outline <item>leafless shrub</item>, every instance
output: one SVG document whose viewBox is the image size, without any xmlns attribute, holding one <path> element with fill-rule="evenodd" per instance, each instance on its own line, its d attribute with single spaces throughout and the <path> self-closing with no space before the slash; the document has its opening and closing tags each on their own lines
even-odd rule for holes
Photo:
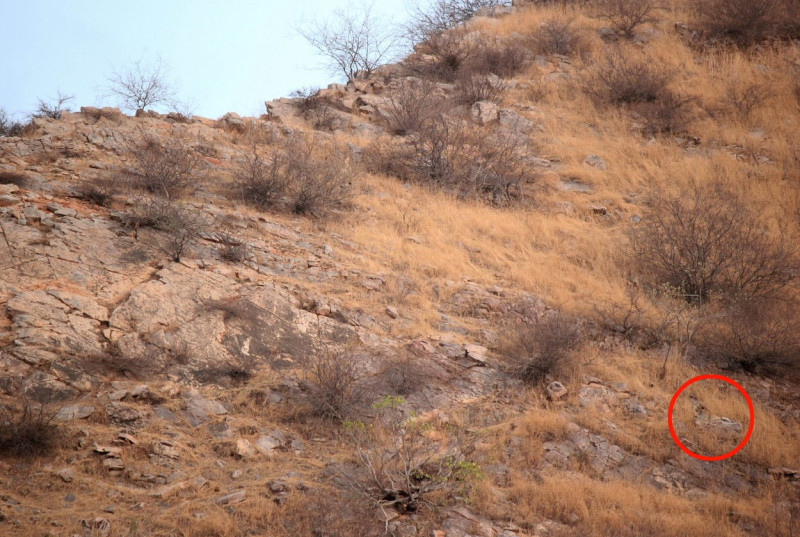
<svg viewBox="0 0 800 537">
<path fill-rule="evenodd" d="M 487 75 L 493 74 L 502 78 L 509 78 L 524 70 L 530 63 L 532 59 L 530 50 L 518 39 L 510 39 L 494 44 L 487 43 L 477 49 L 468 59 L 464 68 L 470 72 Z"/>
<path fill-rule="evenodd" d="M 175 92 L 167 81 L 167 68 L 160 57 L 152 61 L 138 60 L 127 70 L 112 73 L 108 78 L 108 85 L 105 90 L 107 96 L 116 98 L 120 108 L 133 112 L 144 110 L 153 106 L 162 105 L 173 108 L 179 105 Z"/>
<path fill-rule="evenodd" d="M 796 320 L 800 314 L 800 304 L 795 298 L 765 298 L 732 307 L 729 314 L 700 335 L 698 346 L 706 353 L 739 365 L 751 371 L 760 366 L 795 365 L 800 352 L 800 335 L 796 328 Z"/>
<path fill-rule="evenodd" d="M 129 179 L 132 186 L 154 194 L 160 195 L 169 200 L 175 198 L 198 183 L 202 161 L 201 157 L 181 140 L 173 138 L 164 141 L 151 134 L 145 134 L 138 139 L 127 142 L 129 153 L 133 157 L 134 165 L 129 171 Z"/>
<path fill-rule="evenodd" d="M 0 184 L 5 184 L 3 185 L 12 184 L 21 187 L 24 185 L 27 178 L 26 175 L 21 173 L 8 171 L 0 171 Z"/>
<path fill-rule="evenodd" d="M 313 138 L 305 137 L 295 137 L 288 140 L 286 144 L 278 150 L 278 158 L 285 159 L 286 165 L 283 172 L 292 211 L 301 214 L 308 214 L 320 217 L 328 213 L 333 209 L 343 207 L 350 198 L 351 170 L 345 150 L 333 144 L 325 144 Z"/>
<path fill-rule="evenodd" d="M 741 120 L 745 120 L 749 118 L 753 112 L 775 96 L 773 90 L 766 84 L 758 82 L 744 83 L 734 79 L 729 81 L 726 85 L 724 96 L 725 105 Z"/>
<path fill-rule="evenodd" d="M 39 98 L 37 109 L 32 115 L 33 118 L 41 118 L 60 119 L 63 113 L 71 111 L 64 105 L 73 100 L 74 100 L 74 96 L 64 95 L 59 91 L 56 98 L 49 102 Z"/>
<path fill-rule="evenodd" d="M 697 22 L 700 28 L 712 37 L 728 39 L 739 45 L 748 45 L 759 41 L 767 37 L 774 25 L 779 6 L 779 0 L 707 0 L 695 4 Z"/>
<path fill-rule="evenodd" d="M 295 99 L 295 103 L 301 113 L 305 113 L 318 107 L 320 102 L 320 89 L 313 87 L 304 87 L 293 91 L 289 94 L 290 98 Z"/>
<path fill-rule="evenodd" d="M 336 10 L 324 20 L 305 24 L 298 28 L 298 32 L 326 59 L 332 72 L 343 74 L 348 80 L 360 77 L 369 77 L 381 64 L 392 60 L 396 51 L 397 35 L 390 25 L 372 13 L 372 4 L 363 4 L 357 8 L 351 6 L 344 10 Z"/>
<path fill-rule="evenodd" d="M 412 69 L 424 76 L 428 76 L 448 82 L 454 81 L 458 72 L 476 56 L 484 50 L 486 45 L 477 36 L 468 34 L 466 28 L 457 28 L 440 34 L 434 34 L 424 40 L 418 48 L 425 56 L 415 55 L 409 60 L 409 64 Z"/>
<path fill-rule="evenodd" d="M 60 431 L 54 422 L 55 414 L 45 404 L 36 404 L 23 397 L 19 403 L 18 407 L 0 405 L 0 455 L 16 457 L 36 457 L 48 454 L 57 447 L 60 437 Z"/>
<path fill-rule="evenodd" d="M 671 68 L 658 63 L 643 55 L 621 48 L 607 53 L 601 61 L 591 68 L 584 88 L 596 101 L 614 104 L 629 104 L 653 102 L 657 101 L 666 95 L 668 89 L 676 74 L 675 70 Z"/>
<path fill-rule="evenodd" d="M 406 396 L 417 391 L 426 386 L 430 376 L 430 369 L 426 367 L 422 360 L 407 350 L 401 350 L 395 355 L 385 357 L 378 377 L 382 381 L 380 388 L 384 389 L 380 392 L 400 396 Z"/>
<path fill-rule="evenodd" d="M 247 257 L 249 249 L 246 242 L 226 233 L 221 240 L 221 245 L 218 251 L 221 258 L 226 261 L 233 263 L 242 263 Z"/>
<path fill-rule="evenodd" d="M 635 29 L 639 26 L 646 23 L 653 22 L 655 13 L 660 7 L 656 0 L 598 0 L 596 7 L 596 12 L 598 16 L 608 21 L 614 30 L 629 39 L 635 37 Z"/>
<path fill-rule="evenodd" d="M 459 73 L 456 80 L 455 91 L 457 101 L 463 104 L 471 105 L 480 101 L 498 101 L 506 87 L 505 83 L 497 76 L 492 74 L 486 75 L 475 74 L 467 71 Z"/>
<path fill-rule="evenodd" d="M 488 195 L 494 203 L 503 205 L 521 196 L 520 185 L 530 179 L 530 160 L 532 150 L 526 139 L 511 129 L 507 130 L 491 127 L 479 128 L 464 118 L 442 110 L 428 117 L 416 132 L 410 134 L 404 142 L 381 142 L 372 146 L 367 155 L 367 162 L 373 170 L 391 174 L 416 183 L 431 185 L 455 192 L 462 197 L 472 197 Z"/>
<path fill-rule="evenodd" d="M 103 207 L 109 207 L 112 199 L 112 193 L 107 189 L 99 185 L 87 185 L 82 187 L 78 193 L 78 197 L 90 203 Z"/>
<path fill-rule="evenodd" d="M 247 149 L 241 152 L 234 164 L 234 177 L 243 202 L 261 210 L 269 208 L 275 205 L 286 191 L 288 183 L 287 172 L 288 161 L 286 153 L 278 152 L 268 155 L 259 143 L 252 142 Z"/>
<path fill-rule="evenodd" d="M 304 377 L 308 390 L 307 396 L 313 413 L 320 416 L 343 421 L 354 416 L 370 398 L 364 381 L 363 356 L 352 349 L 342 350 L 325 349 L 314 353 L 302 363 Z"/>
<path fill-rule="evenodd" d="M 351 489 L 382 511 L 388 527 L 390 517 L 386 516 L 386 508 L 405 513 L 417 512 L 426 505 L 428 497 L 436 492 L 448 494 L 468 490 L 470 485 L 483 476 L 480 467 L 473 462 L 465 460 L 459 437 L 452 428 L 444 434 L 440 432 L 438 441 L 433 436 L 434 426 L 416 419 L 407 419 L 401 406 L 404 402 L 402 398 L 388 396 L 372 406 L 380 413 L 378 419 L 370 425 L 361 422 L 347 421 L 344 425 L 345 433 L 354 451 L 354 469 L 342 476 L 348 483 Z"/>
<path fill-rule="evenodd" d="M 678 134 L 686 132 L 693 117 L 688 108 L 693 99 L 679 96 L 669 91 L 665 91 L 656 101 L 635 103 L 630 106 L 631 110 L 642 120 L 642 134 L 649 136 L 661 134 Z"/>
<path fill-rule="evenodd" d="M 586 50 L 586 41 L 584 35 L 579 29 L 575 27 L 573 20 L 564 18 L 554 18 L 544 21 L 533 36 L 533 41 L 535 50 L 542 54 L 556 54 L 565 56 L 569 56 L 579 54 Z"/>
<path fill-rule="evenodd" d="M 528 318 L 523 322 L 508 327 L 507 344 L 501 351 L 509 360 L 508 368 L 511 375 L 529 384 L 538 384 L 543 382 L 550 376 L 564 372 L 568 367 L 571 353 L 581 344 L 581 331 L 578 322 L 558 312 L 551 312 L 539 317 Z"/>
<path fill-rule="evenodd" d="M 25 125 L 9 116 L 6 110 L 0 107 L 0 137 L 17 137 L 22 135 Z"/>
<path fill-rule="evenodd" d="M 389 125 L 393 133 L 399 135 L 405 135 L 418 131 L 429 117 L 444 107 L 443 98 L 436 94 L 434 84 L 428 81 L 412 79 L 409 83 L 405 84 L 394 94 L 388 111 L 389 119 Z"/>
<path fill-rule="evenodd" d="M 526 93 L 528 99 L 533 102 L 543 102 L 551 92 L 550 84 L 544 76 L 539 75 L 533 78 L 529 82 L 529 88 Z"/>
<path fill-rule="evenodd" d="M 503 0 L 434 0 L 423 5 L 418 3 L 413 6 L 409 22 L 406 26 L 406 33 L 411 43 L 420 43 L 455 28 L 470 19 L 483 9 L 488 9 L 503 4 Z"/>
<path fill-rule="evenodd" d="M 640 223 L 631 231 L 631 249 L 638 273 L 651 285 L 665 287 L 690 303 L 701 304 L 713 299 L 731 303 L 741 303 L 776 296 L 797 280 L 797 248 L 785 237 L 774 237 L 768 232 L 769 225 L 737 197 L 719 185 L 703 185 L 696 183 L 680 196 L 654 192 Z"/>
<path fill-rule="evenodd" d="M 121 222 L 125 227 L 132 228 L 136 237 L 140 228 L 148 227 L 165 233 L 165 237 L 161 244 L 161 248 L 169 255 L 174 262 L 179 262 L 184 252 L 199 236 L 206 226 L 206 221 L 200 212 L 188 206 L 178 205 L 162 199 L 145 199 L 136 204 L 126 212 L 121 215 Z"/>
<path fill-rule="evenodd" d="M 311 122 L 312 126 L 316 129 L 329 131 L 334 129 L 337 117 L 332 102 L 328 99 L 321 96 L 319 88 L 302 88 L 292 92 L 290 95 L 295 101 L 296 105 L 304 118 Z"/>
</svg>

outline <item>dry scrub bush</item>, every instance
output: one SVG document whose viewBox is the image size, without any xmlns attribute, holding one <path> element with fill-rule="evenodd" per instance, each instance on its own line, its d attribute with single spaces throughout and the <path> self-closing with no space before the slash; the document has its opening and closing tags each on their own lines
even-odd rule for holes
<svg viewBox="0 0 800 537">
<path fill-rule="evenodd" d="M 48 454 L 57 446 L 60 438 L 60 433 L 54 422 L 55 413 L 50 411 L 46 405 L 34 403 L 23 397 L 18 408 L 4 405 L 0 405 L 0 456 L 27 457 L 35 457 Z"/>
<path fill-rule="evenodd" d="M 466 72 L 460 72 L 457 76 L 455 86 L 455 97 L 458 102 L 462 104 L 471 105 L 480 101 L 499 101 L 502 94 L 506 88 L 505 84 L 498 76 L 491 74 L 487 75 L 483 75 Z"/>
<path fill-rule="evenodd" d="M 699 344 L 702 350 L 712 355 L 751 370 L 757 366 L 772 365 L 793 365 L 800 353 L 800 334 L 797 330 L 796 321 L 800 316 L 800 302 L 795 298 L 771 298 L 752 301 L 734 308 L 711 329 L 700 334 Z"/>
<path fill-rule="evenodd" d="M 25 126 L 20 122 L 13 119 L 9 116 L 5 109 L 0 108 L 0 137 L 16 137 L 21 136 Z"/>
<path fill-rule="evenodd" d="M 385 357 L 378 377 L 381 381 L 379 388 L 380 392 L 400 396 L 407 396 L 419 390 L 427 385 L 431 376 L 431 371 L 424 361 L 406 349 L 400 351 L 395 355 Z"/>
<path fill-rule="evenodd" d="M 773 237 L 769 232 L 769 224 L 739 198 L 718 184 L 707 185 L 695 183 L 685 192 L 677 196 L 655 191 L 646 207 L 641 222 L 631 231 L 631 245 L 638 272 L 647 283 L 659 287 L 665 286 L 692 303 L 702 303 L 714 298 L 739 303 L 778 295 L 796 280 L 796 247 L 785 237 Z"/>
<path fill-rule="evenodd" d="M 503 0 L 436 0 L 424 4 L 416 3 L 413 7 L 410 18 L 410 22 L 406 25 L 406 33 L 411 43 L 420 43 L 453 29 L 475 16 L 479 11 L 503 4 Z"/>
<path fill-rule="evenodd" d="M 656 0 L 597 0 L 595 7 L 596 15 L 609 22 L 614 30 L 629 39 L 635 37 L 635 29 L 640 25 L 654 21 L 654 15 L 656 11 L 660 7 Z"/>
<path fill-rule="evenodd" d="M 416 72 L 425 77 L 430 77 L 447 82 L 453 82 L 458 72 L 478 54 L 483 50 L 484 44 L 474 35 L 468 35 L 468 31 L 463 26 L 443 33 L 432 35 L 420 43 L 420 51 L 426 56 L 415 55 L 409 60 L 408 64 L 412 71 Z"/>
<path fill-rule="evenodd" d="M 539 53 L 548 55 L 553 54 L 566 56 L 579 55 L 585 52 L 587 48 L 587 42 L 581 30 L 576 27 L 571 19 L 561 18 L 552 18 L 544 21 L 532 36 L 533 48 Z"/>
<path fill-rule="evenodd" d="M 286 159 L 280 154 L 267 155 L 265 150 L 257 142 L 253 141 L 246 150 L 241 151 L 234 163 L 233 173 L 235 182 L 241 196 L 242 202 L 261 210 L 274 206 L 287 189 Z"/>
<path fill-rule="evenodd" d="M 748 119 L 754 111 L 762 106 L 775 96 L 771 87 L 766 84 L 755 81 L 746 83 L 734 77 L 726 83 L 723 103 L 737 119 L 744 121 Z"/>
<path fill-rule="evenodd" d="M 469 121 L 445 108 L 429 116 L 423 124 L 403 142 L 376 143 L 371 146 L 367 159 L 367 165 L 372 170 L 393 174 L 403 179 L 426 185 L 432 185 L 455 192 L 461 197 L 487 196 L 496 204 L 507 204 L 521 197 L 521 184 L 530 180 L 529 163 L 532 151 L 527 139 L 512 129 L 475 126 Z"/>
<path fill-rule="evenodd" d="M 201 212 L 188 206 L 174 204 L 170 200 L 157 199 L 143 199 L 136 203 L 127 211 L 121 215 L 121 221 L 124 227 L 133 228 L 134 234 L 138 239 L 138 229 L 147 227 L 164 232 L 160 247 L 175 262 L 179 262 L 181 257 L 188 247 L 196 241 L 207 226 L 207 222 Z"/>
<path fill-rule="evenodd" d="M 695 3 L 696 17 L 696 22 L 700 28 L 711 37 L 727 39 L 738 45 L 750 45 L 767 37 L 774 26 L 780 5 L 780 0 L 707 0 Z"/>
<path fill-rule="evenodd" d="M 648 135 L 664 133 L 676 133 L 684 131 L 691 118 L 686 106 L 692 101 L 671 91 L 670 86 L 678 72 L 674 69 L 654 61 L 643 54 L 624 48 L 619 48 L 609 52 L 596 64 L 589 69 L 584 80 L 584 89 L 597 103 L 625 106 L 641 119 L 643 134 Z"/>
<path fill-rule="evenodd" d="M 50 102 L 40 99 L 38 101 L 37 110 L 32 115 L 33 118 L 38 118 L 61 119 L 63 112 L 68 112 L 71 110 L 64 105 L 75 98 L 72 96 L 64 95 L 58 92 L 57 97 Z"/>
<path fill-rule="evenodd" d="M 283 147 L 279 148 L 277 158 L 285 159 L 284 177 L 291 208 L 295 213 L 312 215 L 320 217 L 328 214 L 331 210 L 344 207 L 351 196 L 351 179 L 352 171 L 346 150 L 332 143 L 325 143 L 318 139 L 300 136 L 289 139 Z"/>
<path fill-rule="evenodd" d="M 269 153 L 261 145 L 258 140 L 250 140 L 248 149 L 241 152 L 234 165 L 234 175 L 238 192 L 244 202 L 262 210 L 276 205 L 282 201 L 287 201 L 292 212 L 322 217 L 334 209 L 345 207 L 351 194 L 351 179 L 352 171 L 346 151 L 334 143 L 310 136 L 298 135 L 287 138 Z"/>
<path fill-rule="evenodd" d="M 436 94 L 434 84 L 425 80 L 410 79 L 408 83 L 404 84 L 393 96 L 389 107 L 387 111 L 389 127 L 394 135 L 406 135 L 418 131 L 429 117 L 443 106 L 443 97 Z"/>
<path fill-rule="evenodd" d="M 405 403 L 402 398 L 388 396 L 372 406 L 378 413 L 377 419 L 371 424 L 349 421 L 344 423 L 345 432 L 354 450 L 354 468 L 342 476 L 354 491 L 386 514 L 386 509 L 393 509 L 402 513 L 411 513 L 419 511 L 433 494 L 448 495 L 460 491 L 468 490 L 472 483 L 483 476 L 478 464 L 465 460 L 458 437 L 452 429 L 437 436 L 442 439 L 437 441 L 433 425 L 414 418 L 409 419 L 401 406 Z"/>
<path fill-rule="evenodd" d="M 620 105 L 648 102 L 655 102 L 664 96 L 675 77 L 676 71 L 670 67 L 654 62 L 651 58 L 624 48 L 620 48 L 610 51 L 594 66 L 590 69 L 586 82 L 585 89 L 596 101 Z"/>
<path fill-rule="evenodd" d="M 325 349 L 305 358 L 301 365 L 307 391 L 307 399 L 310 405 L 312 414 L 323 417 L 343 421 L 358 414 L 369 401 L 371 395 L 366 383 L 363 365 L 364 355 L 352 349 L 339 350 Z"/>
<path fill-rule="evenodd" d="M 635 270 L 667 325 L 672 325 L 685 352 L 693 342 L 705 353 L 748 367 L 770 362 L 786 362 L 800 351 L 800 340 L 788 319 L 799 309 L 797 299 L 798 260 L 796 244 L 785 236 L 770 233 L 770 224 L 740 199 L 719 185 L 703 185 L 696 183 L 680 196 L 655 193 L 647 207 L 641 223 L 631 231 L 631 251 Z"/>
<path fill-rule="evenodd" d="M 571 354 L 581 343 L 582 338 L 579 322 L 558 312 L 550 312 L 538 317 L 530 317 L 506 327 L 505 346 L 500 350 L 509 360 L 508 370 L 510 374 L 528 384 L 539 384 L 549 377 L 568 372 Z"/>
<path fill-rule="evenodd" d="M 249 251 L 248 246 L 246 242 L 230 234 L 224 234 L 220 240 L 220 246 L 218 249 L 218 253 L 221 259 L 233 263 L 241 263 L 247 258 Z"/>
<path fill-rule="evenodd" d="M 332 102 L 328 99 L 321 96 L 319 88 L 303 88 L 291 92 L 290 97 L 294 98 L 297 106 L 304 118 L 310 122 L 315 129 L 322 130 L 333 130 L 336 119 Z"/>
<path fill-rule="evenodd" d="M 187 146 L 185 142 L 174 138 L 164 141 L 151 134 L 145 134 L 138 139 L 129 141 L 127 145 L 134 164 L 128 173 L 128 181 L 134 188 L 162 196 L 167 199 L 177 198 L 191 187 L 196 186 L 200 178 L 202 160 L 200 155 Z"/>
<path fill-rule="evenodd" d="M 502 78 L 509 78 L 521 72 L 531 63 L 532 57 L 531 53 L 521 39 L 508 39 L 493 43 L 486 43 L 475 50 L 465 63 L 464 68 L 470 72 L 482 74 L 493 74 Z"/>
<path fill-rule="evenodd" d="M 343 9 L 336 10 L 321 20 L 300 25 L 297 30 L 316 50 L 319 54 L 325 58 L 332 73 L 340 73 L 348 79 L 367 78 L 382 64 L 389 62 L 394 58 L 398 39 L 396 33 L 388 23 L 373 14 L 371 4 L 364 3 L 359 5 L 352 4 Z"/>
</svg>

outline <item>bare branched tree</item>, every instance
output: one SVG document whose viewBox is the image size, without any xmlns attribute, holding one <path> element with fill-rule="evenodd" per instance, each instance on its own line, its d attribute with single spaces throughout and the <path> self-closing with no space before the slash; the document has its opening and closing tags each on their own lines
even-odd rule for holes
<svg viewBox="0 0 800 537">
<path fill-rule="evenodd" d="M 639 25 L 653 21 L 655 13 L 660 7 L 656 0 L 599 0 L 597 4 L 597 12 L 598 16 L 608 21 L 614 29 L 630 40 L 635 34 L 635 30 Z"/>
<path fill-rule="evenodd" d="M 373 4 L 363 4 L 359 7 L 351 6 L 346 9 L 335 11 L 323 21 L 319 20 L 302 24 L 296 30 L 325 58 L 332 73 L 342 73 L 349 79 L 370 76 L 374 70 L 382 64 L 393 60 L 397 51 L 397 35 L 392 27 L 373 14 Z"/>
<path fill-rule="evenodd" d="M 41 118 L 60 119 L 63 112 L 69 112 L 69 108 L 65 108 L 65 104 L 74 99 L 74 96 L 62 94 L 59 90 L 57 96 L 49 101 L 39 98 L 37 109 L 31 116 L 34 118 Z"/>
<path fill-rule="evenodd" d="M 133 112 L 159 105 L 174 108 L 179 105 L 175 92 L 166 79 L 168 69 L 160 57 L 153 61 L 137 60 L 131 67 L 124 71 L 118 71 L 109 76 L 106 91 L 107 96 L 116 98 L 120 108 Z"/>
<path fill-rule="evenodd" d="M 411 10 L 411 21 L 406 27 L 406 33 L 409 40 L 414 44 L 424 42 L 431 38 L 455 27 L 469 20 L 481 10 L 505 4 L 504 0 L 434 0 L 423 5 L 416 3 Z"/>
<path fill-rule="evenodd" d="M 714 298 L 724 302 L 744 303 L 757 299 L 778 296 L 797 279 L 797 246 L 787 237 L 771 235 L 768 231 L 768 223 L 745 205 L 743 201 L 720 185 L 706 185 L 696 184 L 678 196 L 655 192 L 640 224 L 632 230 L 632 251 L 640 276 L 651 285 L 671 290 L 673 295 L 693 304 L 703 304 Z"/>
<path fill-rule="evenodd" d="M 24 125 L 20 122 L 14 119 L 4 108 L 0 108 L 0 137 L 9 136 L 19 136 L 22 132 Z"/>
</svg>

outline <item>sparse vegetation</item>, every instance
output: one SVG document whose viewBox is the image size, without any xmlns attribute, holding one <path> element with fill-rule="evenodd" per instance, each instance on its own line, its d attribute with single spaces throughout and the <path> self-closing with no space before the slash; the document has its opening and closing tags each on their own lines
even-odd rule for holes
<svg viewBox="0 0 800 537">
<path fill-rule="evenodd" d="M 423 43 L 450 30 L 467 21 L 483 9 L 489 9 L 504 3 L 500 0 L 435 0 L 425 4 L 418 3 L 413 6 L 410 21 L 406 28 L 407 35 L 412 44 Z"/>
<path fill-rule="evenodd" d="M 302 365 L 307 388 L 307 398 L 313 413 L 322 417 L 335 419 L 343 422 L 347 419 L 355 417 L 369 401 L 370 395 L 365 382 L 365 373 L 362 362 L 364 358 L 352 349 L 341 350 L 325 349 L 307 357 Z"/>
<path fill-rule="evenodd" d="M 39 99 L 36 111 L 32 115 L 33 118 L 38 118 L 61 119 L 63 113 L 71 111 L 65 105 L 74 99 L 74 96 L 66 95 L 63 94 L 59 91 L 56 97 L 50 101 Z"/>
<path fill-rule="evenodd" d="M 287 162 L 283 153 L 276 153 L 268 156 L 265 149 L 256 142 L 252 142 L 248 148 L 240 153 L 234 168 L 235 179 L 243 202 L 256 208 L 263 210 L 274 206 L 287 189 L 287 181 L 286 170 Z"/>
<path fill-rule="evenodd" d="M 183 124 L 176 114 L 131 118 L 92 108 L 29 128 L 20 139 L 0 139 L 0 183 L 24 184 L 23 192 L 0 185 L 0 377 L 0 443 L 22 404 L 16 393 L 75 402 L 75 419 L 58 426 L 73 433 L 43 460 L 0 460 L 0 523 L 25 536 L 74 533 L 224 537 L 530 534 L 605 536 L 790 537 L 798 532 L 798 418 L 800 172 L 797 44 L 789 40 L 796 0 L 776 0 L 780 13 L 756 40 L 703 32 L 694 4 L 668 1 L 626 28 L 599 12 L 647 7 L 647 1 L 548 0 L 529 2 L 508 15 L 474 20 L 425 37 L 408 60 L 340 88 L 301 91 L 259 119 L 230 115 Z M 744 450 L 722 464 L 695 464 L 673 445 L 665 412 L 671 396 L 688 378 L 718 372 L 740 382 L 755 402 L 755 430 Z M 680 435 L 697 453 L 717 453 L 736 442 L 751 420 L 740 393 L 709 380 L 682 395 L 672 417 Z M 153 161 L 171 143 L 199 160 L 203 187 L 194 191 L 196 171 L 166 187 L 158 170 L 148 182 L 137 158 L 119 142 L 128 136 L 140 151 L 155 132 Z M 486 81 L 505 88 L 494 103 L 471 103 L 493 97 L 467 85 Z M 556 33 L 547 47 L 534 43 L 544 28 Z M 705 434 L 707 425 L 728 427 L 729 435 Z M 570 35 L 586 39 L 573 48 Z"/>
<path fill-rule="evenodd" d="M 601 59 L 591 70 L 585 86 L 586 91 L 596 100 L 613 104 L 632 104 L 657 102 L 665 97 L 669 92 L 669 86 L 676 76 L 676 72 L 673 68 L 654 63 L 645 56 L 641 54 L 625 48 L 619 48 L 606 53 Z"/>
<path fill-rule="evenodd" d="M 354 450 L 355 471 L 344 475 L 350 486 L 384 513 L 389 509 L 402 513 L 413 513 L 418 511 L 426 504 L 429 496 L 437 492 L 453 492 L 461 488 L 466 488 L 483 475 L 478 465 L 460 457 L 457 439 L 445 437 L 442 442 L 431 439 L 432 425 L 413 418 L 408 419 L 400 406 L 406 403 L 401 397 L 386 396 L 372 406 L 379 412 L 379 419 L 370 425 L 356 421 L 348 421 L 344 423 L 345 432 Z"/>
<path fill-rule="evenodd" d="M 528 163 L 532 152 L 529 142 L 516 131 L 490 128 L 478 128 L 463 118 L 443 108 L 434 111 L 408 138 L 406 142 L 373 145 L 368 163 L 374 169 L 396 174 L 404 179 L 425 185 L 432 185 L 457 193 L 461 198 L 486 197 L 496 205 L 505 205 L 521 198 L 521 184 L 531 179 Z"/>
<path fill-rule="evenodd" d="M 654 0 L 599 0 L 597 3 L 597 15 L 611 24 L 613 29 L 627 38 L 630 39 L 634 37 L 636 28 L 646 23 L 653 22 L 655 13 L 661 6 Z"/>
<path fill-rule="evenodd" d="M 455 86 L 456 96 L 459 103 L 470 105 L 480 101 L 498 101 L 505 89 L 505 85 L 501 79 L 495 75 L 479 75 L 467 73 L 462 73 L 457 78 Z"/>
<path fill-rule="evenodd" d="M 335 145 L 322 143 L 312 138 L 299 137 L 290 139 L 285 145 L 278 149 L 278 157 L 286 162 L 283 169 L 290 206 L 293 212 L 321 217 L 336 209 L 344 207 L 349 199 L 352 179 L 352 172 L 343 149 Z"/>
<path fill-rule="evenodd" d="M 139 138 L 128 142 L 128 148 L 134 164 L 130 170 L 128 176 L 129 183 L 133 188 L 161 196 L 168 200 L 177 198 L 191 188 L 196 188 L 200 181 L 202 159 L 197 153 L 187 146 L 185 141 L 175 138 L 165 140 L 150 134 L 145 134 Z"/>
<path fill-rule="evenodd" d="M 327 61 L 332 72 L 342 74 L 348 79 L 368 77 L 382 64 L 392 60 L 396 47 L 397 37 L 394 30 L 383 20 L 374 15 L 370 4 L 363 4 L 358 8 L 351 5 L 345 9 L 335 11 L 323 21 L 318 21 L 298 27 L 298 31 Z"/>
<path fill-rule="evenodd" d="M 175 262 L 180 262 L 182 256 L 190 245 L 198 239 L 201 232 L 207 227 L 204 215 L 199 211 L 187 205 L 180 205 L 164 199 L 144 199 L 133 205 L 131 209 L 121 215 L 123 225 L 133 230 L 134 236 L 138 238 L 138 233 L 141 228 L 150 228 L 164 232 L 166 236 L 160 241 L 160 247 Z"/>
<path fill-rule="evenodd" d="M 779 5 L 778 0 L 711 0 L 696 4 L 697 21 L 700 27 L 712 37 L 728 39 L 739 45 L 749 45 L 761 40 L 767 36 L 775 25 Z"/>
<path fill-rule="evenodd" d="M 688 302 L 700 304 L 713 299 L 740 303 L 778 295 L 796 280 L 796 251 L 791 240 L 785 237 L 772 238 L 769 223 L 760 218 L 737 197 L 719 185 L 694 183 L 690 189 L 678 196 L 656 192 L 651 199 L 642 223 L 633 229 L 631 244 L 639 272 L 648 283 L 657 287 L 664 286 Z"/>
<path fill-rule="evenodd" d="M 48 454 L 56 448 L 60 439 L 60 431 L 54 422 L 55 414 L 47 405 L 35 403 L 23 397 L 19 402 L 19 407 L 0 405 L 0 455 L 15 457 L 39 457 Z"/>
<path fill-rule="evenodd" d="M 12 118 L 4 108 L 0 108 L 0 137 L 20 136 L 25 126 L 20 122 Z"/>
<path fill-rule="evenodd" d="M 528 384 L 534 385 L 543 383 L 547 379 L 569 371 L 571 354 L 581 343 L 581 333 L 578 321 L 555 311 L 539 317 L 527 318 L 520 322 L 507 327 L 506 344 L 502 351 L 509 361 L 508 368 L 510 374 Z"/>
<path fill-rule="evenodd" d="M 571 19 L 563 18 L 553 18 L 544 21 L 534 34 L 532 38 L 535 50 L 540 53 L 545 54 L 555 54 L 567 56 L 577 55 L 586 51 L 586 41 L 581 31 L 575 27 L 574 23 Z"/>
<path fill-rule="evenodd" d="M 108 78 L 108 85 L 105 90 L 107 96 L 115 98 L 119 107 L 130 112 L 147 109 L 156 106 L 164 106 L 170 109 L 174 109 L 180 106 L 175 91 L 167 80 L 167 68 L 161 58 L 158 57 L 151 61 L 140 59 L 136 61 L 127 70 L 113 72 Z"/>
</svg>

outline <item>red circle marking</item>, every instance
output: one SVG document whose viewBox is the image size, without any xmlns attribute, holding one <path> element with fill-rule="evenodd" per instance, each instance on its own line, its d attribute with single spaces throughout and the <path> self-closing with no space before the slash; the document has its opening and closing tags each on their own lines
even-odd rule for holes
<svg viewBox="0 0 800 537">
<path fill-rule="evenodd" d="M 670 434 L 677 445 L 683 452 L 697 459 L 705 461 L 718 461 L 731 457 L 740 451 L 750 439 L 754 426 L 754 408 L 751 399 L 743 388 L 734 380 L 721 375 L 711 374 L 706 374 L 695 377 L 685 382 L 677 391 L 673 396 L 670 402 L 668 410 L 668 421 Z M 733 449 L 729 452 L 718 456 L 705 456 L 693 452 L 684 445 L 678 437 L 674 429 L 672 420 L 673 412 L 676 401 L 679 396 L 687 387 L 696 382 L 708 379 L 712 379 L 721 380 L 735 387 L 744 397 L 748 405 L 750 420 L 748 430 L 742 441 Z"/>
</svg>

